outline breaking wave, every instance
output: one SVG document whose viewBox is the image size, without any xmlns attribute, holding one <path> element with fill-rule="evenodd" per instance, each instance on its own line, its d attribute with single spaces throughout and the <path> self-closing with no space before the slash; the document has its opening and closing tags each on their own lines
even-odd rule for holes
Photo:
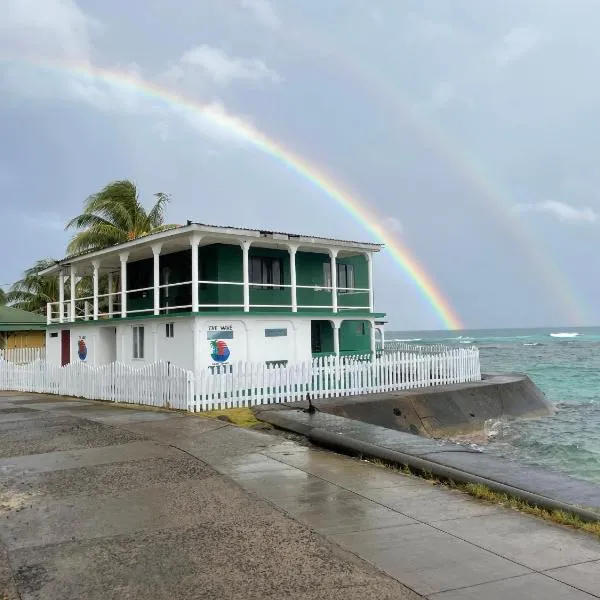
<svg viewBox="0 0 600 600">
<path fill-rule="evenodd" d="M 582 335 L 576 332 L 559 332 L 557 333 L 552 333 L 548 334 L 552 337 L 559 338 L 573 338 Z"/>
</svg>

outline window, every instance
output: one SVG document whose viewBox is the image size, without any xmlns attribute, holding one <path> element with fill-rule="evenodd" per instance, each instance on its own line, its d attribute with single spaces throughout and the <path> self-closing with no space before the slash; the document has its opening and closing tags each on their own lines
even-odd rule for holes
<svg viewBox="0 0 600 600">
<path fill-rule="evenodd" d="M 166 323 L 166 337 L 169 338 L 173 338 L 174 336 L 174 323 Z"/>
<path fill-rule="evenodd" d="M 231 339 L 233 339 L 233 331 L 229 330 L 225 330 L 221 331 L 207 331 L 207 340 Z"/>
<path fill-rule="evenodd" d="M 350 293 L 351 290 L 343 289 L 346 288 L 355 288 L 354 271 L 354 264 L 337 263 L 337 288 L 340 293 Z M 331 262 L 327 262 L 323 264 L 323 284 L 326 289 L 331 287 Z"/>
<path fill-rule="evenodd" d="M 350 289 L 342 289 L 345 288 L 354 288 L 354 265 L 341 263 L 337 265 L 337 286 L 341 293 L 350 293 L 353 291 Z"/>
<path fill-rule="evenodd" d="M 58 332 L 52 332 L 51 334 L 50 332 L 50 337 L 53 338 L 57 338 L 58 336 Z"/>
<path fill-rule="evenodd" d="M 287 329 L 285 328 L 271 328 L 269 329 L 265 329 L 265 337 L 282 337 L 287 336 Z"/>
<path fill-rule="evenodd" d="M 133 326 L 133 359 L 144 359 L 144 326 Z"/>
<path fill-rule="evenodd" d="M 268 257 L 251 257 L 249 266 L 250 268 L 249 278 L 251 284 L 260 284 L 252 286 L 259 289 L 284 289 L 280 286 L 283 282 L 282 261 L 280 258 Z"/>
</svg>

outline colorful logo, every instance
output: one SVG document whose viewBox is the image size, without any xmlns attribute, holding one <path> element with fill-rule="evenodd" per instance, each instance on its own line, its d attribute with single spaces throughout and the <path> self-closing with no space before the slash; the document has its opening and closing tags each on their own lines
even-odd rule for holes
<svg viewBox="0 0 600 600">
<path fill-rule="evenodd" d="M 211 346 L 211 357 L 213 361 L 221 363 L 225 362 L 229 359 L 230 355 L 230 351 L 225 341 L 221 340 L 215 340 L 210 342 Z"/>
<path fill-rule="evenodd" d="M 79 339 L 78 344 L 78 355 L 80 359 L 82 361 L 86 359 L 88 350 L 84 339 Z"/>
</svg>

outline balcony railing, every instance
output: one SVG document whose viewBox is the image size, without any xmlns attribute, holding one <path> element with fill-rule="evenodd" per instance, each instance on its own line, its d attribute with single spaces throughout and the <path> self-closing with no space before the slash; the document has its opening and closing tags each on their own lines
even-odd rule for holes
<svg viewBox="0 0 600 600">
<path fill-rule="evenodd" d="M 160 284 L 158 307 L 154 301 L 154 286 L 150 286 L 126 290 L 126 312 L 122 315 L 121 291 L 98 294 L 96 303 L 93 296 L 76 297 L 73 302 L 67 297 L 62 304 L 57 302 L 47 304 L 47 323 L 82 321 L 153 315 L 165 315 L 177 312 L 192 312 L 192 281 Z M 249 283 L 249 304 L 244 304 L 244 282 L 199 281 L 198 302 L 198 312 L 240 311 L 244 313 L 246 306 L 250 312 L 265 312 L 269 310 L 290 311 L 295 308 L 298 312 L 323 311 L 331 311 L 335 309 L 331 287 L 312 285 L 295 285 L 296 303 L 293 302 L 293 286 L 289 284 Z M 337 312 L 369 311 L 369 288 L 337 288 Z"/>
</svg>

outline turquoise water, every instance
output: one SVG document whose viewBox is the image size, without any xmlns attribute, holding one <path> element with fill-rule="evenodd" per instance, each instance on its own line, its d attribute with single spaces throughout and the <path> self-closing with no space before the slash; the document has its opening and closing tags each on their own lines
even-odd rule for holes
<svg viewBox="0 0 600 600">
<path fill-rule="evenodd" d="M 600 328 L 545 328 L 547 329 L 490 330 L 455 332 L 386 332 L 386 339 L 409 340 L 419 343 L 440 343 L 458 346 L 473 344 L 479 347 L 483 371 L 518 371 L 527 373 L 558 409 L 555 415 L 539 419 L 514 421 L 498 429 L 500 433 L 483 447 L 483 451 L 501 455 L 525 463 L 545 466 L 581 479 L 600 482 Z"/>
</svg>

